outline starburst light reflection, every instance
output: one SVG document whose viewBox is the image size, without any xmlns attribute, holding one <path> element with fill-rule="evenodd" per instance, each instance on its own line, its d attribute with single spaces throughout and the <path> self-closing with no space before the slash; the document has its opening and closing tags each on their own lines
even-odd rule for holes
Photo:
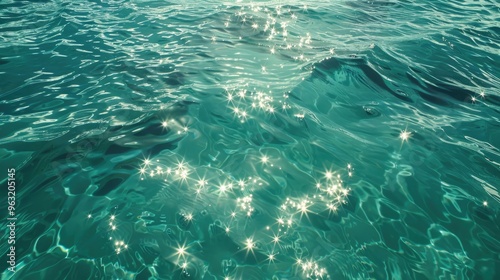
<svg viewBox="0 0 500 280">
<path fill-rule="evenodd" d="M 247 238 L 244 243 L 245 247 L 244 247 L 247 252 L 248 254 L 248 252 L 252 252 L 253 254 L 253 252 L 256 247 L 255 240 L 254 242 L 253 238 Z"/>
<path fill-rule="evenodd" d="M 401 132 L 399 136 L 399 139 L 400 137 L 403 141 L 407 141 L 410 138 L 411 134 L 411 132 L 409 132 L 406 130 L 405 130 Z"/>
<path fill-rule="evenodd" d="M 274 263 L 276 259 L 276 255 L 278 255 L 273 252 L 269 252 L 267 255 L 268 264 Z"/>
<path fill-rule="evenodd" d="M 263 164 L 267 164 L 269 161 L 269 157 L 265 156 L 263 156 L 261 157 L 261 161 Z"/>
<path fill-rule="evenodd" d="M 175 251 L 173 256 L 176 258 L 176 263 L 180 263 L 179 262 L 181 259 L 185 261 L 188 254 L 187 251 L 188 248 L 186 247 L 185 243 L 181 245 L 179 244 L 175 249 L 174 247 Z"/>
<path fill-rule="evenodd" d="M 282 250 L 288 246 L 293 246 L 293 237 L 307 220 L 301 218 L 311 213 L 317 213 L 328 204 L 339 208 L 345 199 L 342 183 L 338 183 L 337 172 L 330 171 L 328 178 L 317 176 L 317 187 L 311 186 L 310 192 L 301 194 L 289 193 L 289 203 L 281 202 L 285 208 L 263 209 L 265 204 L 257 192 L 272 190 L 274 182 L 266 183 L 267 175 L 278 177 L 281 169 L 281 159 L 274 154 L 262 155 L 258 149 L 251 165 L 256 169 L 236 179 L 221 162 L 232 162 L 231 156 L 222 157 L 223 151 L 209 151 L 211 159 L 208 163 L 196 164 L 199 160 L 186 157 L 186 161 L 174 151 L 167 156 L 180 157 L 185 164 L 177 166 L 167 158 L 158 163 L 140 164 L 138 175 L 147 180 L 164 179 L 163 190 L 155 199 L 165 202 L 164 197 L 175 197 L 182 206 L 174 213 L 183 213 L 181 219 L 198 224 L 206 220 L 201 213 L 206 210 L 213 219 L 220 221 L 219 230 L 236 239 L 247 253 L 257 251 L 267 256 L 269 264 L 286 260 Z M 240 38 L 245 39 L 240 44 L 247 40 L 256 39 L 262 51 L 269 59 L 256 61 L 255 73 L 262 72 L 263 79 L 274 76 L 278 71 L 299 65 L 312 59 L 314 50 L 323 49 L 314 45 L 318 40 L 313 40 L 314 32 L 299 32 L 296 26 L 302 22 L 302 14 L 309 9 L 300 6 L 262 5 L 253 3 L 247 6 L 236 4 L 237 8 L 224 16 L 218 24 L 216 33 L 206 34 L 204 39 L 216 43 L 212 47 L 223 48 L 224 43 Z M 297 110 L 293 99 L 287 99 L 290 92 L 279 88 L 270 82 L 250 81 L 244 79 L 238 83 L 228 82 L 220 85 L 224 90 L 218 96 L 225 111 L 219 115 L 246 129 L 255 121 L 259 124 L 263 120 L 292 116 L 293 121 L 303 121 L 305 117 L 305 109 Z M 181 117 L 174 120 L 160 120 L 163 127 L 183 136 L 200 129 L 200 125 L 184 126 Z M 269 217 L 268 234 L 257 236 L 257 233 L 245 232 L 246 228 L 264 215 Z M 188 249 L 185 245 L 174 247 L 175 255 L 180 261 L 174 264 L 184 269 L 190 268 L 196 264 L 187 260 Z M 179 232 L 178 239 L 193 244 L 192 229 Z M 263 176 L 264 180 L 259 178 L 259 172 L 265 168 L 268 173 Z M 232 274 L 228 268 L 218 278 Z M 210 185 L 205 178 L 200 178 L 197 174 L 203 174 L 210 178 Z M 281 56 L 290 57 L 290 62 L 281 61 Z M 189 196 L 196 197 L 196 201 L 192 203 Z M 199 170 L 210 170 L 215 172 L 207 173 Z M 193 247 L 191 254 L 195 255 L 196 251 Z"/>
</svg>

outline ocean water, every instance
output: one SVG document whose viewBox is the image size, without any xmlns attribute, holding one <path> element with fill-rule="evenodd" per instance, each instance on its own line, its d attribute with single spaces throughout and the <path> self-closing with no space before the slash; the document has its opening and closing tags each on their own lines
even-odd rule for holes
<svg viewBox="0 0 500 280">
<path fill-rule="evenodd" d="M 464 279 L 500 279 L 500 4 L 497 0 L 305 1 L 67 1 L 5 1 L 0 1 L 0 169 L 3 225 L 15 218 L 15 229 L 4 226 L 0 243 L 2 279 Z M 15 181 L 15 209 L 8 209 L 8 187 L 8 182 Z M 9 264 L 11 250 L 15 252 L 15 264 Z"/>
</svg>

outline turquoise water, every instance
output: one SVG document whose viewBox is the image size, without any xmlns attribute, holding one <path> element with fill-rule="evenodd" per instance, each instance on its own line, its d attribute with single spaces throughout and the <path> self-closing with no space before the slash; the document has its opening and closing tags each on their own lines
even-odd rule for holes
<svg viewBox="0 0 500 280">
<path fill-rule="evenodd" d="M 7 225 L 7 170 L 14 167 L 16 187 L 15 273 L 8 269 L 9 231 L 5 226 L 0 248 L 2 279 L 500 279 L 500 119 L 500 4 L 496 1 L 320 1 L 316 2 L 296 1 L 7 1 L 0 2 L 0 164 L 2 175 L 2 219 Z"/>
</svg>

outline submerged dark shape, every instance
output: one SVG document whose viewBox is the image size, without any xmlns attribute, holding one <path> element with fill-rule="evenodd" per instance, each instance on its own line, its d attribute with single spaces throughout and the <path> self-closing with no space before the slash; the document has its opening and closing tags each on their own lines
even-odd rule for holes
<svg viewBox="0 0 500 280">
<path fill-rule="evenodd" d="M 34 188 L 32 191 L 33 193 L 39 190 L 41 190 L 45 189 L 45 187 L 54 182 L 60 177 L 57 176 L 53 176 L 45 180 Z"/>
<path fill-rule="evenodd" d="M 416 91 L 421 97 L 431 102 L 435 103 L 439 105 L 450 106 L 451 102 L 446 101 L 443 97 L 450 97 L 460 102 L 469 101 L 471 97 L 476 95 L 475 93 L 467 89 L 451 84 L 438 81 L 434 83 L 428 82 L 417 78 L 413 73 L 417 75 L 421 74 L 422 76 L 423 73 L 411 67 L 410 68 L 413 72 L 407 71 L 406 76 L 413 85 L 420 87 Z M 436 78 L 431 78 L 434 80 Z"/>
<path fill-rule="evenodd" d="M 157 136 L 165 134 L 167 132 L 165 128 L 162 127 L 160 123 L 156 122 L 154 123 L 150 123 L 145 127 L 141 130 L 133 134 L 135 136 L 143 136 L 150 135 Z"/>
<path fill-rule="evenodd" d="M 122 146 L 114 144 L 111 144 L 108 148 L 105 153 L 106 155 L 117 154 L 122 154 L 134 149 L 131 148 Z"/>
<path fill-rule="evenodd" d="M 475 93 L 462 87 L 460 87 L 450 84 L 438 82 L 436 85 L 429 84 L 428 87 L 429 92 L 432 93 L 444 94 L 453 98 L 457 100 L 458 101 L 466 101 L 470 100 L 471 97 L 475 95 Z"/>
<path fill-rule="evenodd" d="M 120 186 L 120 185 L 124 180 L 124 178 L 112 178 L 102 185 L 101 185 L 99 189 L 93 193 L 93 195 L 98 196 L 104 196 L 106 195 Z"/>
<path fill-rule="evenodd" d="M 357 81 L 367 85 L 369 87 L 375 86 L 406 102 L 412 102 L 414 101 L 401 91 L 396 91 L 389 87 L 381 74 L 380 74 L 369 65 L 363 57 L 358 56 L 354 56 L 350 58 L 339 58 L 331 57 L 323 60 L 315 64 L 314 70 L 313 74 L 324 78 L 326 75 L 330 75 L 335 72 L 343 70 L 349 73 L 356 73 L 356 68 L 364 75 L 359 77 L 354 75 L 354 77 Z"/>
<path fill-rule="evenodd" d="M 185 80 L 185 75 L 181 72 L 173 72 L 162 78 L 161 79 L 166 85 L 173 86 L 180 86 L 184 84 Z"/>
<path fill-rule="evenodd" d="M 47 179 L 43 178 L 41 183 L 35 187 L 34 191 L 42 190 L 59 179 L 64 179 L 90 165 L 94 167 L 109 161 L 112 157 L 132 155 L 138 151 L 147 155 L 153 156 L 165 150 L 174 150 L 182 137 L 175 137 L 167 141 L 156 136 L 169 135 L 171 130 L 162 127 L 160 120 L 165 116 L 172 118 L 178 118 L 188 114 L 189 106 L 197 103 L 188 101 L 180 101 L 173 104 L 158 115 L 151 115 L 136 123 L 125 125 L 110 126 L 100 134 L 82 138 L 76 141 L 69 140 L 70 137 L 74 137 L 77 132 L 66 136 L 60 141 L 71 141 L 66 145 L 48 145 L 38 150 L 35 157 L 40 160 L 31 163 L 32 166 L 38 166 L 44 173 L 52 175 Z M 125 171 L 124 174 L 120 173 L 111 178 L 94 178 L 99 188 L 93 193 L 97 196 L 104 196 L 119 187 L 122 182 L 126 180 Z M 130 166 L 126 161 L 121 164 L 115 166 L 116 170 L 130 170 Z M 125 137 L 115 138 L 120 135 Z M 90 125 L 89 129 L 94 128 Z"/>
<path fill-rule="evenodd" d="M 378 86 L 383 89 L 390 93 L 394 96 L 398 98 L 407 102 L 412 102 L 412 100 L 408 97 L 404 95 L 402 95 L 394 91 L 390 88 L 388 87 L 383 78 L 380 74 L 368 65 L 364 64 L 363 64 L 359 66 L 360 68 L 367 77 Z"/>
</svg>

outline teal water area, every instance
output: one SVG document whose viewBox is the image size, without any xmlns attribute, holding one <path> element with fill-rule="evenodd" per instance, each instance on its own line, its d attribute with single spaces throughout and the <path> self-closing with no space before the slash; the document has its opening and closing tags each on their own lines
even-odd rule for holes
<svg viewBox="0 0 500 280">
<path fill-rule="evenodd" d="M 16 194 L 15 273 L 8 269 L 9 229 L 4 226 L 0 246 L 2 279 L 416 279 L 500 279 L 500 113 L 500 4 L 496 1 L 285 1 L 5 1 L 0 2 L 0 166 L 2 191 L 1 218 L 7 225 L 7 169 L 15 168 Z"/>
</svg>

